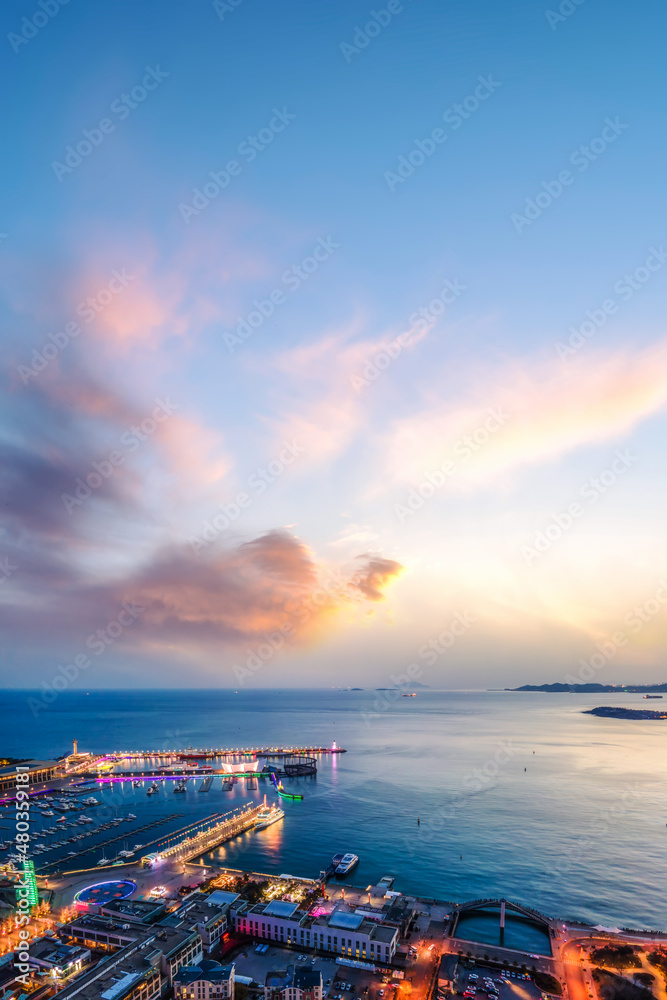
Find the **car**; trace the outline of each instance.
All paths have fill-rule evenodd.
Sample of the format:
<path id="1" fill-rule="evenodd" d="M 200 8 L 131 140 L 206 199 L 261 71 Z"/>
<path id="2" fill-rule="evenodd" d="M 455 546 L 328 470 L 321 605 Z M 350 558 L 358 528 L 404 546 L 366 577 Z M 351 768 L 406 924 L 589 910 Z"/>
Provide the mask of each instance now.
<path id="1" fill-rule="evenodd" d="M 317 960 L 315 956 L 311 959 L 311 964 L 313 965 L 315 964 Z"/>

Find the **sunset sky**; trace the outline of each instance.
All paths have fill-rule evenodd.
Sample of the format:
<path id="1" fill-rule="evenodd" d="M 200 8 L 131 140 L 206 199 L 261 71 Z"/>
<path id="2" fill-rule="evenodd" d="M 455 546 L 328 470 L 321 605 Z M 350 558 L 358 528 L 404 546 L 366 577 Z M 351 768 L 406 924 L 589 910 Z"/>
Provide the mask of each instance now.
<path id="1" fill-rule="evenodd" d="M 650 0 L 639 8 L 580 1 L 394 0 L 371 6 L 357 0 L 144 0 L 140 3 L 6 0 L 2 7 L 2 95 L 6 152 L 0 163 L 0 255 L 3 298 L 0 582 L 1 684 L 39 690 L 79 661 L 75 687 L 388 685 L 407 670 L 432 687 L 500 687 L 578 677 L 606 682 L 667 680 L 667 533 L 665 525 L 667 395 L 664 6 Z"/>

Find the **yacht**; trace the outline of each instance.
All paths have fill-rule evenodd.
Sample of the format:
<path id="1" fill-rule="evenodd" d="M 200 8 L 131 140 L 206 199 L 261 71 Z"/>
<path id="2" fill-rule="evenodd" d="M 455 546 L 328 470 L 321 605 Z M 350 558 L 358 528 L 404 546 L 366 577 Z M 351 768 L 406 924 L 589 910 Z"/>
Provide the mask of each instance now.
<path id="1" fill-rule="evenodd" d="M 346 875 L 355 868 L 359 861 L 359 857 L 354 854 L 346 853 L 336 867 L 335 872 L 336 875 L 341 876 Z"/>
<path id="2" fill-rule="evenodd" d="M 128 813 L 127 818 L 129 820 L 133 820 L 137 819 L 137 816 L 136 815 L 132 813 Z"/>
<path id="3" fill-rule="evenodd" d="M 99 867 L 108 865 L 110 863 L 108 859 L 107 858 L 103 856 L 95 865 Z"/>
<path id="4" fill-rule="evenodd" d="M 268 806 L 265 801 L 264 805 L 257 814 L 255 829 L 259 830 L 265 828 L 282 819 L 285 815 L 284 811 L 277 806 Z"/>

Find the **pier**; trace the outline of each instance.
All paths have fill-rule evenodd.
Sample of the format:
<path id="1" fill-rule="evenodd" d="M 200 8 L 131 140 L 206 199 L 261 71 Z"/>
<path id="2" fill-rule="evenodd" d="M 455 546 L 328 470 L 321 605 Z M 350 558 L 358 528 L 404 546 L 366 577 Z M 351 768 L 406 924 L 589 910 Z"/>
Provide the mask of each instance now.
<path id="1" fill-rule="evenodd" d="M 264 802 L 253 806 L 249 806 L 222 815 L 218 814 L 193 824 L 164 841 L 162 846 L 156 848 L 155 852 L 161 859 L 171 859 L 181 862 L 190 861 L 238 835 L 254 827 L 258 813 L 264 808 Z M 142 858 L 142 863 L 149 864 L 149 858 Z M 183 840 L 182 835 L 187 833 Z"/>
<path id="2" fill-rule="evenodd" d="M 118 751 L 96 758 L 93 766 L 123 759 L 128 760 L 159 759 L 203 760 L 218 757 L 280 757 L 326 755 L 346 753 L 346 749 L 338 747 L 334 741 L 330 747 L 299 746 L 295 747 L 277 746 L 270 747 L 204 748 L 190 748 L 179 750 L 146 750 Z M 86 769 L 90 769 L 90 762 Z"/>

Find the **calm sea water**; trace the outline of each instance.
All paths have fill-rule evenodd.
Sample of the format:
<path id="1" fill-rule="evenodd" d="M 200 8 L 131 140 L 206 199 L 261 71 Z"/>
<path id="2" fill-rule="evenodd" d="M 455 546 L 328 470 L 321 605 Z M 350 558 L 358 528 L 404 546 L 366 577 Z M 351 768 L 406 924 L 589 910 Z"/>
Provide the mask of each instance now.
<path id="1" fill-rule="evenodd" d="M 397 889 L 452 900 L 504 896 L 551 914 L 613 925 L 667 929 L 667 805 L 665 795 L 665 723 L 605 720 L 582 714 L 582 709 L 598 704 L 646 705 L 639 696 L 592 696 L 428 691 L 387 704 L 382 692 L 290 691 L 65 692 L 35 721 L 21 692 L 2 692 L 2 754 L 46 758 L 69 751 L 76 736 L 80 749 L 103 751 L 152 747 L 177 750 L 192 746 L 328 745 L 335 739 L 348 753 L 320 759 L 317 777 L 292 780 L 289 788 L 303 792 L 303 802 L 285 802 L 286 820 L 262 832 L 249 834 L 215 853 L 216 861 L 265 872 L 316 875 L 335 852 L 354 851 L 362 859 L 351 881 L 360 886 L 394 874 Z M 100 797 L 121 815 L 133 810 L 141 823 L 171 811 L 186 815 L 159 829 L 167 831 L 210 811 L 224 811 L 272 792 L 268 782 L 249 792 L 242 783 L 225 793 L 218 778 L 209 793 L 197 793 L 198 781 L 190 781 L 187 795 L 174 795 L 170 787 L 151 797 L 127 783 L 100 786 Z M 95 862 L 95 837 L 88 862 Z"/>

